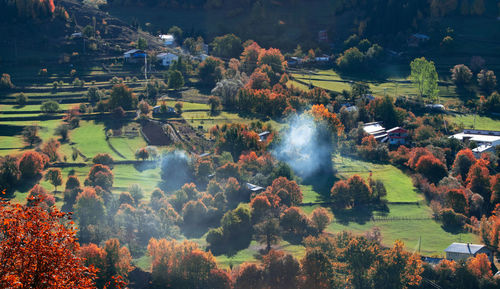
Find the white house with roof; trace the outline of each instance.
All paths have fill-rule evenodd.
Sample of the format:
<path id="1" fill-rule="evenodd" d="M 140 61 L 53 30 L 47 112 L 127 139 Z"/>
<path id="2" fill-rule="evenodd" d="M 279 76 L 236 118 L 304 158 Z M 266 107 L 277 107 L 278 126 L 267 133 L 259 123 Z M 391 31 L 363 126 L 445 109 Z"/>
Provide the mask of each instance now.
<path id="1" fill-rule="evenodd" d="M 466 142 L 471 141 L 476 142 L 478 146 L 472 150 L 476 157 L 479 157 L 482 153 L 494 151 L 495 147 L 500 146 L 500 131 L 484 130 L 470 129 L 466 129 L 462 132 L 456 134 L 450 137 Z"/>
<path id="2" fill-rule="evenodd" d="M 368 134 L 374 136 L 375 140 L 383 142 L 387 137 L 387 133 L 385 128 L 383 127 L 381 122 L 369 122 L 371 123 L 367 123 L 363 124 L 363 130 Z"/>
<path id="3" fill-rule="evenodd" d="M 161 53 L 156 56 L 158 61 L 160 61 L 163 66 L 169 67 L 173 62 L 178 61 L 179 57 L 176 55 L 172 53 L 167 52 L 165 53 Z"/>
<path id="4" fill-rule="evenodd" d="M 478 254 L 482 253 L 486 254 L 491 262 L 493 262 L 493 252 L 485 245 L 465 243 L 453 243 L 444 250 L 446 254 L 446 259 L 455 261 L 466 260 L 469 258 L 474 257 Z"/>
<path id="5" fill-rule="evenodd" d="M 162 41 L 164 46 L 174 46 L 175 44 L 175 39 L 174 35 L 168 34 L 161 34 L 163 35 L 159 35 L 159 37 Z"/>

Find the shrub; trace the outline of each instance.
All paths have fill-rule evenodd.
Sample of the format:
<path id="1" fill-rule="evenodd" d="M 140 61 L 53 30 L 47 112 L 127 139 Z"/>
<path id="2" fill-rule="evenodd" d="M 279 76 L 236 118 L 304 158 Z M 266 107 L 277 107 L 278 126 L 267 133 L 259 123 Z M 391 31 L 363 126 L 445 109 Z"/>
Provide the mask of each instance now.
<path id="1" fill-rule="evenodd" d="M 51 113 L 55 113 L 59 111 L 59 104 L 55 101 L 49 100 L 51 101 L 47 101 L 43 102 L 40 108 L 40 110 L 44 113 L 50 114 Z"/>

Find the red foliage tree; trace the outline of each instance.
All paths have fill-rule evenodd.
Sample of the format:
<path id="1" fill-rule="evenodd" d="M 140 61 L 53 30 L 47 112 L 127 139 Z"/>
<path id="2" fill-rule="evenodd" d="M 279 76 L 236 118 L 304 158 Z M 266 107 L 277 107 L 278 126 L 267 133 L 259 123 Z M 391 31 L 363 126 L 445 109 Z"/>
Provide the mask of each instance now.
<path id="1" fill-rule="evenodd" d="M 471 166 L 476 162 L 476 159 L 474 155 L 471 150 L 467 148 L 459 151 L 456 156 L 453 164 L 452 171 L 454 176 L 459 176 L 464 182 L 466 179 Z"/>
<path id="2" fill-rule="evenodd" d="M 1 201 L 0 210 L 0 232 L 2 236 L 0 243 L 0 288 L 66 288 L 94 288 L 95 270 L 84 266 L 82 260 L 76 256 L 79 246 L 76 236 L 76 231 L 67 214 L 61 212 L 54 206 L 50 212 L 41 207 L 39 201 L 34 201 L 31 206 L 13 205 L 8 202 Z"/>
<path id="3" fill-rule="evenodd" d="M 440 181 L 444 177 L 447 175 L 447 169 L 445 165 L 438 159 L 432 155 L 425 155 L 420 157 L 416 165 L 416 171 L 424 176 L 431 182 L 436 183 Z"/>
<path id="4" fill-rule="evenodd" d="M 295 206 L 301 204 L 303 198 L 301 189 L 295 181 L 291 181 L 284 177 L 279 177 L 272 182 L 271 186 L 267 187 L 265 193 L 272 195 L 277 195 L 280 199 L 282 204 L 289 206 Z"/>
<path id="5" fill-rule="evenodd" d="M 449 190 L 446 194 L 446 202 L 448 206 L 452 208 L 455 212 L 467 215 L 469 211 L 469 208 L 468 199 L 464 191 L 460 189 L 451 189 L 453 190 Z"/>
<path id="6" fill-rule="evenodd" d="M 95 164 L 91 169 L 85 181 L 85 185 L 88 186 L 99 186 L 104 189 L 109 191 L 112 187 L 113 183 L 113 174 L 109 168 L 107 166 L 99 164 Z"/>
<path id="7" fill-rule="evenodd" d="M 19 168 L 22 177 L 28 179 L 33 178 L 41 174 L 44 168 L 45 164 L 44 160 L 42 155 L 37 152 L 33 151 L 26 151 L 22 156 L 19 161 Z"/>
<path id="8" fill-rule="evenodd" d="M 486 164 L 484 160 L 480 159 L 473 165 L 470 168 L 466 181 L 467 188 L 468 188 L 475 193 L 479 194 L 483 197 L 485 201 L 489 202 L 491 198 L 491 193 L 490 188 L 491 190 L 489 171 Z"/>

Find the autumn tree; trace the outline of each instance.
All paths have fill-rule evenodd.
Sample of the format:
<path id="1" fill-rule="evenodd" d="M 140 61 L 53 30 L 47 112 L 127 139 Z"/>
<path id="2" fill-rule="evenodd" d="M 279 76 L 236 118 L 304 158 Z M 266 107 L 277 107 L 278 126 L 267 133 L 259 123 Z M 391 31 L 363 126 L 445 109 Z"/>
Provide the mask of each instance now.
<path id="1" fill-rule="evenodd" d="M 304 279 L 304 288 L 313 288 L 322 289 L 335 288 L 337 284 L 335 284 L 335 278 L 334 267 L 332 263 L 324 251 L 318 248 L 308 248 L 304 257 L 301 261 L 302 269 L 302 275 Z"/>
<path id="2" fill-rule="evenodd" d="M 18 167 L 21 174 L 22 178 L 29 179 L 33 178 L 41 174 L 44 168 L 45 164 L 43 157 L 41 154 L 35 151 L 28 151 L 24 152 L 19 161 Z"/>
<path id="3" fill-rule="evenodd" d="M 226 151 L 230 152 L 234 160 L 238 159 L 242 152 L 247 151 L 260 151 L 263 145 L 258 135 L 255 131 L 250 130 L 247 126 L 243 124 L 236 123 L 234 124 L 224 124 L 222 127 L 216 126 L 211 129 L 211 134 L 216 137 L 216 146 L 219 151 Z"/>
<path id="4" fill-rule="evenodd" d="M 443 177 L 447 176 L 447 169 L 445 165 L 441 161 L 435 157 L 431 155 L 425 155 L 420 158 L 416 165 L 416 171 L 426 177 L 430 182 L 436 183 L 440 181 Z"/>
<path id="5" fill-rule="evenodd" d="M 456 156 L 452 167 L 452 174 L 455 176 L 459 176 L 462 181 L 465 181 L 466 179 L 471 166 L 476 162 L 476 159 L 474 155 L 471 150 L 467 148 L 459 151 Z"/>
<path id="6" fill-rule="evenodd" d="M 371 277 L 374 288 L 382 288 L 399 289 L 410 288 L 413 286 L 418 286 L 423 278 L 419 275 L 423 272 L 422 266 L 422 262 L 418 256 L 405 251 L 404 248 L 404 244 L 400 241 L 396 241 L 392 248 L 382 253 L 378 261 L 375 262 L 374 268 L 371 269 Z"/>
<path id="7" fill-rule="evenodd" d="M 491 198 L 491 194 L 490 187 L 491 187 L 490 180 L 489 171 L 484 161 L 479 159 L 476 163 L 471 166 L 466 180 L 467 188 L 469 188 L 471 191 L 480 195 L 485 199 L 488 203 Z"/>
<path id="8" fill-rule="evenodd" d="M 131 110 L 136 108 L 138 101 L 136 96 L 131 89 L 124 84 L 117 84 L 112 87 L 110 94 L 109 103 L 111 109 L 114 109 L 120 107 L 126 110 Z"/>
<path id="9" fill-rule="evenodd" d="M 17 158 L 8 155 L 0 159 L 0 191 L 1 191 L 7 194 L 10 194 L 18 183 L 21 173 L 19 169 L 18 162 Z"/>
<path id="10" fill-rule="evenodd" d="M 321 234 L 331 221 L 332 222 L 333 218 L 332 214 L 326 209 L 322 207 L 317 208 L 312 211 L 310 218 L 312 226 Z"/>
<path id="11" fill-rule="evenodd" d="M 240 267 L 235 270 L 236 274 L 234 284 L 234 289 L 248 289 L 261 288 L 265 288 L 264 271 L 262 267 L 256 264 L 250 263 L 243 263 Z"/>
<path id="12" fill-rule="evenodd" d="M 281 238 L 281 231 L 279 225 L 279 221 L 275 218 L 272 218 L 265 220 L 254 227 L 255 231 L 255 236 L 258 241 L 266 246 L 266 252 L 269 252 L 271 249 L 271 245 L 276 244 Z"/>
<path id="13" fill-rule="evenodd" d="M 199 249 L 197 244 L 190 241 L 179 242 L 174 240 L 170 241 L 152 238 L 149 242 L 148 247 L 148 252 L 152 259 L 152 285 L 158 288 L 187 288 L 200 289 L 204 288 L 225 289 L 230 289 L 226 286 L 229 282 L 228 275 L 223 273 L 217 266 L 215 258 L 210 252 L 206 252 Z M 218 286 L 210 287 L 214 284 Z"/>
<path id="14" fill-rule="evenodd" d="M 309 230 L 309 225 L 310 221 L 300 208 L 296 207 L 289 207 L 283 211 L 280 217 L 280 225 L 283 230 L 285 234 L 289 234 L 293 236 L 306 236 Z"/>
<path id="15" fill-rule="evenodd" d="M 93 266 L 98 269 L 97 276 L 98 277 L 96 282 L 99 288 L 114 288 L 105 285 L 114 283 L 116 279 L 121 278 L 126 279 L 129 272 L 132 268 L 131 263 L 131 255 L 126 247 L 120 247 L 120 242 L 116 239 L 110 239 L 105 242 L 103 249 L 92 243 L 90 243 L 81 247 L 78 253 L 79 257 L 83 258 L 85 266 Z"/>
<path id="16" fill-rule="evenodd" d="M 49 181 L 54 187 L 54 192 L 56 192 L 58 186 L 62 185 L 62 176 L 61 169 L 57 168 L 52 168 L 48 170 L 45 175 L 45 179 Z"/>
<path id="17" fill-rule="evenodd" d="M 42 145 L 41 150 L 46 156 L 48 156 L 50 162 L 55 162 L 59 160 L 59 156 L 58 151 L 61 145 L 60 142 L 53 138 L 52 138 Z"/>
<path id="18" fill-rule="evenodd" d="M 105 216 L 105 210 L 104 203 L 101 197 L 98 196 L 95 189 L 90 187 L 86 187 L 77 197 L 75 207 L 75 216 L 77 217 L 80 229 L 80 238 L 82 242 L 89 241 L 92 237 L 90 231 L 101 223 Z"/>
<path id="19" fill-rule="evenodd" d="M 36 144 L 40 143 L 41 141 L 41 139 L 38 134 L 39 130 L 39 127 L 35 125 L 31 125 L 33 126 L 28 126 L 23 129 L 22 134 L 24 142 L 30 147 L 32 147 Z"/>
<path id="20" fill-rule="evenodd" d="M 452 189 L 447 192 L 445 196 L 447 205 L 452 208 L 455 212 L 467 215 L 469 211 L 469 206 L 468 199 L 464 191 L 462 190 L 456 189 Z"/>
<path id="21" fill-rule="evenodd" d="M 463 86 L 468 85 L 471 81 L 473 75 L 472 71 L 465 65 L 463 64 L 460 64 L 456 65 L 450 70 L 452 75 L 452 79 L 455 84 L 460 87 Z"/>
<path id="22" fill-rule="evenodd" d="M 478 73 L 477 77 L 477 81 L 481 89 L 486 92 L 489 93 L 493 91 L 497 85 L 497 80 L 495 75 L 493 71 L 484 69 Z"/>
<path id="23" fill-rule="evenodd" d="M 86 179 L 85 180 L 85 185 L 88 186 L 99 186 L 104 189 L 109 191 L 112 187 L 113 183 L 113 174 L 110 169 L 106 166 L 101 164 L 95 164 L 91 169 Z"/>
<path id="24" fill-rule="evenodd" d="M 224 68 L 223 62 L 219 59 L 214 57 L 209 57 L 203 61 L 198 67 L 198 74 L 201 80 L 204 84 L 212 86 L 216 84 L 218 81 L 222 79 Z"/>
<path id="25" fill-rule="evenodd" d="M 300 269 L 300 265 L 298 261 L 291 255 L 285 253 L 281 251 L 272 250 L 262 257 L 262 263 L 264 270 L 266 283 L 269 288 L 282 289 L 297 288 L 299 285 Z"/>
<path id="26" fill-rule="evenodd" d="M 95 270 L 84 266 L 82 260 L 76 256 L 79 249 L 79 245 L 76 235 L 76 231 L 67 214 L 61 212 L 55 207 L 48 211 L 41 207 L 39 200 L 34 202 L 29 206 L 18 204 L 14 205 L 3 201 L 0 207 L 0 223 L 4 224 L 0 228 L 0 233 L 2 237 L 0 241 L 0 287 L 9 288 L 94 288 Z M 23 241 L 18 240 L 23 235 Z"/>
<path id="27" fill-rule="evenodd" d="M 247 72 L 247 74 L 251 74 L 255 69 L 257 66 L 258 61 L 261 49 L 263 49 L 255 42 L 253 42 L 245 47 L 243 52 L 240 57 L 242 67 L 243 71 Z"/>
<path id="28" fill-rule="evenodd" d="M 92 161 L 95 164 L 100 164 L 107 167 L 112 168 L 113 166 L 114 160 L 110 154 L 106 153 L 100 153 L 96 155 L 95 155 Z"/>

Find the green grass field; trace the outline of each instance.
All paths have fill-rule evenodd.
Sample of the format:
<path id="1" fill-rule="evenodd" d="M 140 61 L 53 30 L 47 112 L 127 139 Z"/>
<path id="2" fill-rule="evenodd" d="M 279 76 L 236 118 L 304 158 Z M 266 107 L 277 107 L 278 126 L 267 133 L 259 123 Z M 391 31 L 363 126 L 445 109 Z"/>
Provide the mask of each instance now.
<path id="1" fill-rule="evenodd" d="M 392 165 L 382 165 L 336 156 L 334 160 L 334 166 L 338 170 L 340 178 L 347 178 L 357 173 L 366 179 L 372 171 L 372 178 L 382 180 L 387 190 L 387 199 L 389 203 L 386 211 L 373 211 L 373 219 L 369 218 L 363 221 L 344 221 L 343 216 L 337 216 L 337 220 L 328 226 L 327 232 L 332 234 L 344 231 L 350 231 L 361 234 L 375 227 L 379 228 L 382 234 L 383 244 L 390 247 L 395 240 L 400 240 L 404 242 L 407 249 L 414 252 L 418 247 L 419 239 L 421 239 L 421 254 L 429 256 L 430 255 L 442 256 L 445 248 L 452 242 L 477 242 L 477 236 L 471 233 L 455 234 L 445 231 L 440 224 L 431 219 L 432 211 L 415 189 L 412 184 L 411 178 Z M 320 195 L 309 186 L 301 186 L 304 196 L 304 202 L 316 202 L 321 200 Z M 305 213 L 309 214 L 319 205 L 302 207 Z M 391 202 L 418 202 L 418 204 L 391 204 Z M 421 220 L 400 220 L 404 218 L 424 218 Z M 380 221 L 379 218 L 386 218 Z"/>
<path id="2" fill-rule="evenodd" d="M 453 122 L 458 125 L 463 125 L 464 128 L 473 128 L 487 130 L 500 130 L 500 118 L 491 118 L 486 116 L 467 114 L 469 115 L 451 115 L 446 117 L 449 121 Z"/>

